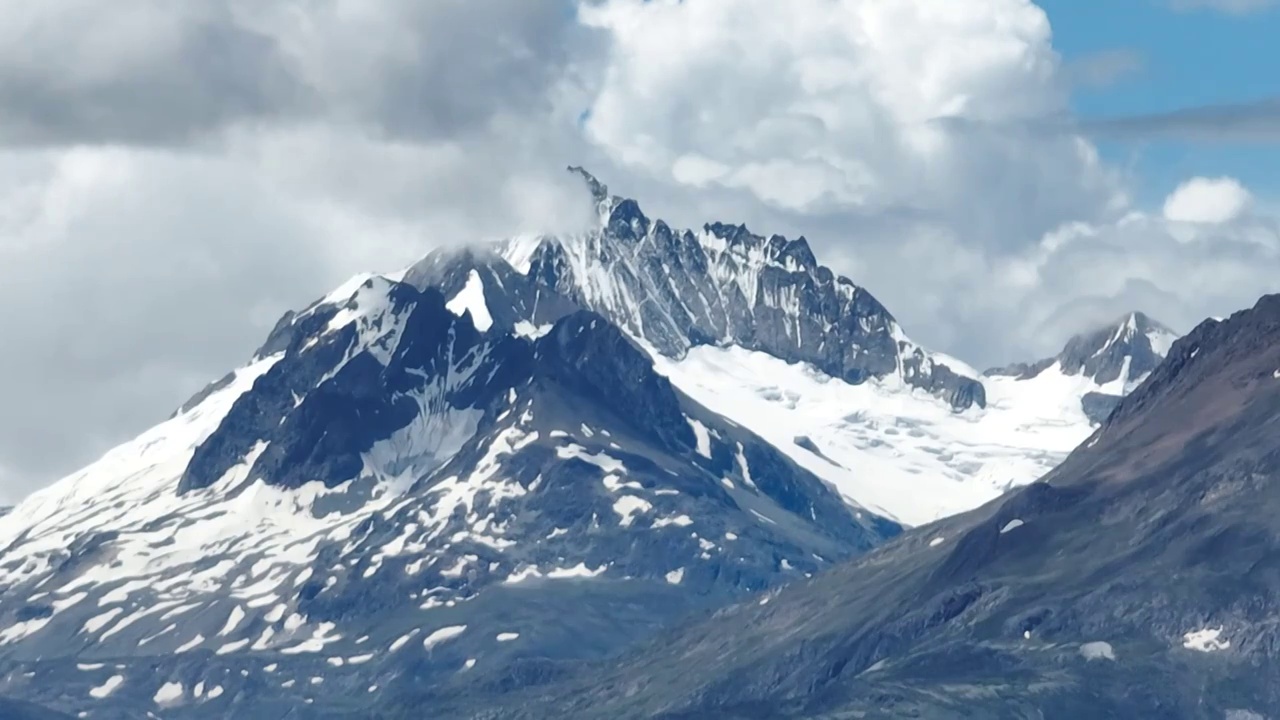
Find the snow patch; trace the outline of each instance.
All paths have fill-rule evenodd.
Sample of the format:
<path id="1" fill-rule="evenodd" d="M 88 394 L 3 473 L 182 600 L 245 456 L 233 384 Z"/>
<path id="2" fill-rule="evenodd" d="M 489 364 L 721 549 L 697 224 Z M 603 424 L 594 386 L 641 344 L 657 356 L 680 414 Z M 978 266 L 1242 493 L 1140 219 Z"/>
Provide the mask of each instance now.
<path id="1" fill-rule="evenodd" d="M 445 304 L 448 309 L 460 318 L 465 312 L 470 312 L 472 321 L 476 329 L 482 332 L 487 331 L 492 325 L 493 321 L 487 306 L 487 302 L 484 293 L 484 283 L 476 270 L 472 269 L 463 288 L 450 300 Z"/>
<path id="2" fill-rule="evenodd" d="M 710 433 L 704 424 L 697 420 L 686 417 L 686 420 L 695 433 L 697 453 L 711 460 L 711 444 Z"/>
<path id="3" fill-rule="evenodd" d="M 239 625 L 245 617 L 245 613 L 243 609 L 237 605 L 231 611 L 222 629 L 219 631 L 218 636 L 226 636 L 232 633 Z"/>
<path id="4" fill-rule="evenodd" d="M 983 378 L 988 406 L 957 413 L 948 403 L 893 376 L 852 385 L 803 363 L 790 363 L 764 353 L 736 347 L 701 346 L 689 349 L 681 360 L 655 355 L 655 368 L 695 401 L 721 415 L 736 420 L 834 487 L 853 505 L 913 527 L 980 506 L 1013 487 L 1029 483 L 1049 471 L 1094 431 L 1080 404 L 1084 393 L 1100 389 L 1090 378 L 1067 375 L 1055 366 L 1028 380 L 997 376 Z M 801 434 L 823 449 L 826 460 L 795 444 L 794 439 Z M 744 483 L 750 486 L 750 473 L 740 448 L 738 459 Z M 964 375 L 965 369 L 938 355 L 938 360 Z"/>
<path id="5" fill-rule="evenodd" d="M 96 699 L 101 699 L 107 697 L 123 684 L 125 678 L 121 675 L 114 675 L 107 679 L 103 684 L 94 687 L 89 690 L 89 695 Z"/>
<path id="6" fill-rule="evenodd" d="M 652 528 L 658 528 L 670 526 L 682 527 L 686 527 L 693 524 L 693 520 L 687 515 L 682 515 L 666 518 L 658 518 L 653 521 Z"/>
<path id="7" fill-rule="evenodd" d="M 389 649 L 390 652 L 396 652 L 409 642 L 418 632 L 418 630 L 414 629 L 398 638 L 390 644 Z"/>
<path id="8" fill-rule="evenodd" d="M 1080 654 L 1088 661 L 1104 659 L 1114 661 L 1116 658 L 1113 648 L 1109 643 L 1101 641 L 1083 643 L 1080 647 Z"/>
<path id="9" fill-rule="evenodd" d="M 620 517 L 619 525 L 626 528 L 632 524 L 636 515 L 647 512 L 652 509 L 652 504 L 641 498 L 631 495 L 623 495 L 614 502 L 612 507 L 614 512 Z"/>
<path id="10" fill-rule="evenodd" d="M 425 650 L 430 650 L 440 644 L 451 640 L 461 635 L 466 629 L 468 625 L 458 625 L 454 626 L 447 626 L 434 631 L 425 637 L 422 644 Z"/>
<path id="11" fill-rule="evenodd" d="M 153 696 L 153 702 L 159 705 L 165 705 L 174 703 L 182 698 L 184 694 L 184 687 L 182 683 L 174 682 L 167 682 L 160 687 Z"/>
<path id="12" fill-rule="evenodd" d="M 544 324 L 537 327 L 528 321 L 520 320 L 514 326 L 514 331 L 517 336 L 524 337 L 533 340 L 543 337 L 553 328 L 553 324 Z"/>
<path id="13" fill-rule="evenodd" d="M 1206 653 L 1224 650 L 1230 648 L 1230 640 L 1220 639 L 1223 628 L 1219 627 L 1214 629 L 1208 628 L 1189 632 L 1184 635 L 1183 647 L 1189 649 Z"/>
<path id="14" fill-rule="evenodd" d="M 556 568 L 547 573 L 546 578 L 551 579 L 593 578 L 600 575 L 607 569 L 607 565 L 602 565 L 593 570 L 586 567 L 585 562 L 581 562 L 575 566 L 567 568 Z"/>

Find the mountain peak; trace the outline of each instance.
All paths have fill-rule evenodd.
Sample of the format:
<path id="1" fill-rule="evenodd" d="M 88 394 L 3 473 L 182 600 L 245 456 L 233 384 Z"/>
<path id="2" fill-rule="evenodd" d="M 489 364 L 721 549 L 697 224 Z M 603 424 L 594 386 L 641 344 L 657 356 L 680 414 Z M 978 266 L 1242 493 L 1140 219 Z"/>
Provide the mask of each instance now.
<path id="1" fill-rule="evenodd" d="M 1122 378 L 1127 382 L 1137 382 L 1151 372 L 1167 354 L 1177 334 L 1140 311 L 1132 311 L 1102 328 L 1075 336 L 1067 344 L 1057 358 L 1064 372 L 1070 375 L 1086 375 L 1100 384 L 1107 384 Z"/>
<path id="2" fill-rule="evenodd" d="M 608 186 L 602 183 L 592 174 L 581 166 L 568 166 L 566 171 L 579 175 L 586 183 L 591 192 L 594 199 L 598 202 L 603 202 L 608 200 L 610 196 Z"/>
<path id="3" fill-rule="evenodd" d="M 1058 355 L 1031 363 L 1020 363 L 988 370 L 983 374 L 988 377 L 1011 377 L 1020 381 L 1032 380 L 1047 375 L 1074 378 L 1083 383 L 1081 401 L 1086 416 L 1095 424 L 1103 422 L 1117 405 L 1120 399 L 1141 384 L 1160 364 L 1168 354 L 1177 334 L 1166 326 L 1140 311 L 1131 311 L 1109 323 L 1095 329 L 1073 336 Z"/>
<path id="4" fill-rule="evenodd" d="M 659 219 L 647 218 L 635 200 L 609 194 L 608 187 L 579 165 L 567 169 L 583 178 L 596 198 L 601 224 L 589 232 L 567 237 L 544 236 L 508 242 L 501 254 L 508 264 L 540 292 L 548 291 L 581 309 L 592 310 L 667 357 L 678 358 L 696 346 L 735 344 L 793 362 L 806 362 L 828 374 L 855 384 L 894 375 L 913 386 L 950 401 L 956 411 L 986 404 L 980 381 L 949 370 L 945 359 L 912 343 L 886 308 L 865 289 L 819 263 L 806 239 L 753 233 L 744 224 L 708 223 L 697 229 L 675 230 Z M 511 282 L 493 283 L 509 291 Z M 486 293 L 497 290 L 486 283 Z"/>
<path id="5" fill-rule="evenodd" d="M 1150 335 L 1154 333 L 1174 334 L 1174 331 L 1167 326 L 1138 309 L 1127 313 L 1112 323 L 1103 327 L 1115 329 L 1117 333 L 1125 338 L 1131 338 L 1137 335 Z"/>
<path id="6" fill-rule="evenodd" d="M 1057 364 L 1063 374 L 1090 378 L 1100 386 L 1123 380 L 1124 387 L 1116 388 L 1117 393 L 1126 391 L 1151 372 L 1167 354 L 1178 334 L 1141 311 L 1131 311 L 1102 326 L 1074 335 L 1057 355 L 1032 363 L 1018 363 L 985 371 L 985 376 L 1015 376 L 1021 379 L 1031 379 Z"/>

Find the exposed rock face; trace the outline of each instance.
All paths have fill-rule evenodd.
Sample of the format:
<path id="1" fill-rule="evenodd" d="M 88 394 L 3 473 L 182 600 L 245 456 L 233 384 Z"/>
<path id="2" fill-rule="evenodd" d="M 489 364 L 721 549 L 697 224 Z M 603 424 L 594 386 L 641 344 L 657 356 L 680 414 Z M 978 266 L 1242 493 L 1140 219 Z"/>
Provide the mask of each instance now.
<path id="1" fill-rule="evenodd" d="M 601 220 L 599 229 L 578 237 L 529 237 L 508 243 L 500 259 L 472 251 L 441 251 L 431 255 L 407 274 L 407 282 L 457 292 L 473 271 L 485 279 L 484 292 L 491 305 L 515 312 L 495 321 L 512 327 L 521 320 L 540 327 L 567 310 L 566 302 L 598 313 L 667 356 L 678 357 L 694 345 L 734 344 L 791 361 L 808 362 L 829 374 L 853 383 L 894 375 L 945 399 L 958 410 L 986 404 L 981 381 L 958 373 L 909 340 L 890 313 L 868 291 L 818 263 L 806 240 L 752 234 L 745 226 L 709 223 L 699 231 L 673 229 L 661 220 L 649 220 L 634 200 L 609 195 L 607 187 L 579 168 L 571 168 L 584 177 L 596 200 Z"/>
<path id="2" fill-rule="evenodd" d="M 1071 375 L 1079 374 L 1092 378 L 1099 384 L 1107 384 L 1122 378 L 1136 382 L 1150 373 L 1161 363 L 1178 334 L 1140 312 L 1132 312 L 1113 327 L 1101 329 L 1092 333 L 1072 338 L 1058 358 L 1064 371 Z"/>

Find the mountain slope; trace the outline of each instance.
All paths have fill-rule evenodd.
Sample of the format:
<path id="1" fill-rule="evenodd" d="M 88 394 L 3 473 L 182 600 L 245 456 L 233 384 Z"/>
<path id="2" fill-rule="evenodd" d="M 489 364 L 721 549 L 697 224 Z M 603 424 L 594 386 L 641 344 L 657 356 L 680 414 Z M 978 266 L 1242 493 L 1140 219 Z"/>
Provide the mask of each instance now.
<path id="1" fill-rule="evenodd" d="M 621 331 L 597 315 L 579 311 L 562 317 L 536 339 L 477 329 L 469 312 L 459 317 L 442 294 L 377 276 L 358 278 L 304 311 L 283 318 L 251 363 L 201 392 L 168 420 L 84 470 L 30 497 L 0 521 L 0 693 L 70 712 L 132 718 L 163 709 L 166 717 L 297 716 L 305 706 L 358 709 L 379 693 L 455 684 L 540 682 L 544 663 L 599 657 L 690 612 L 817 571 L 897 533 L 896 525 L 850 507 L 821 481 L 748 431 L 715 415 L 677 391 Z"/>
<path id="2" fill-rule="evenodd" d="M 1208 321 L 1174 344 L 1166 361 L 1120 404 L 1094 436 L 1044 479 L 974 511 L 908 532 L 882 548 L 814 579 L 721 611 L 714 618 L 668 636 L 614 666 L 497 712 L 500 717 L 958 717 L 1074 718 L 1081 717 L 1262 718 L 1280 713 L 1279 617 L 1280 467 L 1273 431 L 1280 414 L 1280 296 L 1272 296 L 1222 322 Z"/>

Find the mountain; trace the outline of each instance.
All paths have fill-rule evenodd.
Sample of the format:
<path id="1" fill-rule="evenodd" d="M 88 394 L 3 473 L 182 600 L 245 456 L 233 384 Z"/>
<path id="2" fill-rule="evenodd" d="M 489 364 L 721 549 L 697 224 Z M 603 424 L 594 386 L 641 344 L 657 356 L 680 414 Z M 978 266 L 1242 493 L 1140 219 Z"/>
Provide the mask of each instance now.
<path id="1" fill-rule="evenodd" d="M 361 711 L 370 703 L 416 706 L 425 692 L 438 704 L 547 684 L 678 623 L 767 589 L 805 579 L 923 523 L 976 507 L 1047 472 L 1093 430 L 1080 394 L 1105 386 L 1105 363 L 1090 358 L 1136 344 L 1145 330 L 1080 355 L 1079 379 L 1047 385 L 1048 371 L 983 376 L 957 359 L 919 347 L 869 292 L 817 263 L 807 243 L 717 223 L 677 232 L 576 168 L 597 204 L 600 226 L 579 236 L 518 238 L 500 245 L 435 251 L 400 274 L 358 276 L 315 303 L 281 318 L 249 362 L 197 393 L 164 422 L 0 516 L 0 695 L 69 713 L 131 718 L 162 710 L 167 717 L 300 716 Z M 1131 348 L 1119 393 L 1143 371 Z"/>
<path id="2" fill-rule="evenodd" d="M 611 195 L 607 187 L 581 168 L 569 168 L 583 177 L 595 200 L 601 225 L 587 234 L 568 237 L 530 236 L 510 241 L 500 251 L 502 263 L 490 253 L 439 251 L 408 271 L 407 283 L 440 287 L 446 295 L 461 293 L 460 306 L 500 308 L 491 320 L 509 328 L 521 321 L 538 328 L 569 306 L 597 312 L 663 356 L 678 359 L 695 347 L 728 344 L 762 352 L 790 362 L 804 362 L 853 385 L 890 376 L 942 398 L 957 410 L 986 404 L 982 382 L 949 366 L 947 357 L 924 350 L 905 335 L 894 317 L 868 291 L 818 263 L 805 239 L 754 235 L 745 226 L 710 223 L 698 231 L 672 229 L 664 221 L 647 218 L 635 200 Z"/>
<path id="3" fill-rule="evenodd" d="M 429 686 L 501 686 L 539 681 L 571 661 L 598 658 L 688 614 L 824 569 L 899 532 L 895 524 L 850 506 L 824 483 L 754 434 L 681 394 L 620 329 L 590 311 L 573 311 L 532 337 L 476 328 L 476 318 L 433 289 L 374 276 L 357 278 L 301 312 L 286 314 L 251 361 L 190 399 L 173 417 L 65 480 L 34 494 L 0 522 L 0 694 L 92 717 L 136 718 L 156 710 L 168 717 L 295 717 L 308 705 L 352 713 L 377 698 Z"/>
<path id="4" fill-rule="evenodd" d="M 989 378 L 1006 378 L 1043 385 L 1074 384 L 1081 401 L 1081 409 L 1092 423 L 1101 423 L 1123 397 L 1139 385 L 1163 360 L 1178 334 L 1141 312 L 1131 312 L 1114 323 L 1072 338 L 1057 356 L 1029 364 L 1022 363 L 986 371 L 984 375 Z"/>
<path id="5" fill-rule="evenodd" d="M 1280 296 L 1270 296 L 1224 321 L 1207 321 L 1173 344 L 1168 357 L 1065 462 L 1047 476 L 974 511 L 907 532 L 879 549 L 815 578 L 720 611 L 711 619 L 665 635 L 612 665 L 478 714 L 485 717 L 665 718 L 970 717 L 1036 718 L 1131 717 L 1256 719 L 1280 715 L 1280 573 L 1280 459 L 1273 432 L 1280 415 Z"/>
<path id="6" fill-rule="evenodd" d="M 709 223 L 699 230 L 672 230 L 665 222 L 648 218 L 635 200 L 620 198 L 582 168 L 569 168 L 583 178 L 596 203 L 600 226 L 584 235 L 565 237 L 531 236 L 514 239 L 497 248 L 441 249 L 407 270 L 403 281 L 420 288 L 438 287 L 458 313 L 468 312 L 481 323 L 535 338 L 562 315 L 585 307 L 624 329 L 648 351 L 659 371 L 698 402 L 759 434 L 801 466 L 835 486 L 849 502 L 906 525 L 916 525 L 976 507 L 1012 487 L 1033 481 L 1059 463 L 1105 415 L 1097 406 L 1137 384 L 1106 385 L 1105 368 L 1066 365 L 1077 377 L 1039 367 L 984 376 L 958 359 L 919 347 L 869 292 L 817 262 L 806 240 L 752 234 L 744 226 Z M 1138 313 L 1132 317 L 1155 342 L 1134 368 L 1162 355 L 1171 336 Z M 1091 333 L 1104 336 L 1092 347 L 1106 359 L 1143 341 L 1136 336 L 1105 345 L 1115 327 Z M 1083 356 L 1087 338 L 1067 349 L 1068 364 Z"/>

